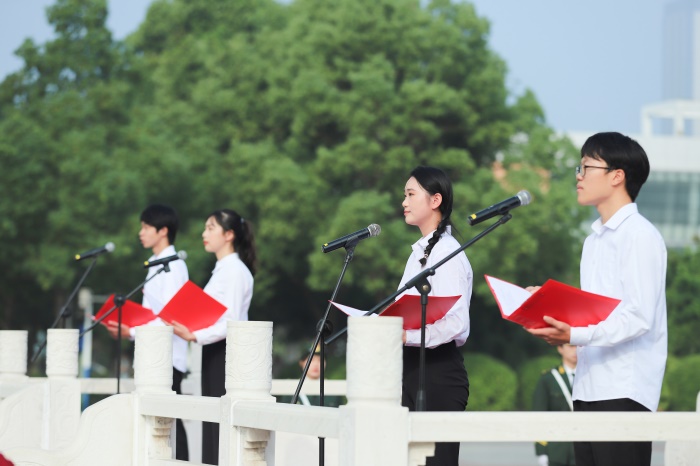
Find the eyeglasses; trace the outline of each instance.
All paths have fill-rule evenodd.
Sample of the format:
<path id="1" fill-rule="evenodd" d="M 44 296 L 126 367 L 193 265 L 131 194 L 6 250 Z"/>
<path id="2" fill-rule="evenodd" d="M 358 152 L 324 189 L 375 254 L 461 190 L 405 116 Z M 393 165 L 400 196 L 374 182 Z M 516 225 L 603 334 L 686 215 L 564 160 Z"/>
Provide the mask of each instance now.
<path id="1" fill-rule="evenodd" d="M 588 169 L 604 169 L 608 172 L 609 172 L 615 169 L 614 168 L 608 167 L 594 166 L 584 165 L 580 165 L 575 167 L 575 171 L 576 175 L 580 175 L 585 178 L 587 168 Z"/>

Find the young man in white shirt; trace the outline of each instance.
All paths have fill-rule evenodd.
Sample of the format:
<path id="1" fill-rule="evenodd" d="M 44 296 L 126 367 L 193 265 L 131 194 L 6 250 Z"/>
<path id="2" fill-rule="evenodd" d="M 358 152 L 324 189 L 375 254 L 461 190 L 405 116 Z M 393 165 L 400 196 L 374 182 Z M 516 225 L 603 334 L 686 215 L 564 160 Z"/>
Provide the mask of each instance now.
<path id="1" fill-rule="evenodd" d="M 167 205 L 153 204 L 147 207 L 141 214 L 141 227 L 139 233 L 139 239 L 145 249 L 151 249 L 153 255 L 148 259 L 151 261 L 175 255 L 176 251 L 174 245 L 179 223 L 176 211 Z M 170 300 L 189 279 L 187 266 L 183 260 L 176 260 L 169 263 L 170 272 L 162 272 L 147 282 L 143 289 L 143 296 L 142 305 L 152 310 L 155 315 L 159 314 L 164 307 Z M 173 389 L 177 394 L 181 394 L 181 382 L 187 370 L 187 357 L 188 343 L 177 335 L 173 335 Z M 176 460 L 189 460 L 186 434 L 182 420 L 176 419 Z M 135 329 L 122 324 L 122 337 L 134 339 Z M 115 339 L 118 334 L 118 323 L 108 323 L 106 328 Z M 148 269 L 147 278 L 153 277 L 163 266 L 155 266 Z M 152 323 L 162 323 L 157 319 Z"/>
<path id="2" fill-rule="evenodd" d="M 578 346 L 578 365 L 573 389 L 574 411 L 655 411 L 658 407 L 667 354 L 667 323 L 665 289 L 667 255 L 664 241 L 655 227 L 639 213 L 634 202 L 650 171 L 648 159 L 642 147 L 629 137 L 613 132 L 592 135 L 581 149 L 581 165 L 576 168 L 578 204 L 595 206 L 601 217 L 592 224 L 593 233 L 585 240 L 581 261 L 581 289 L 622 300 L 606 321 L 586 327 L 573 327 L 549 317 L 544 318 L 550 327 L 528 331 L 554 345 L 568 343 Z M 651 461 L 651 442 L 575 442 L 576 466 L 648 466 Z"/>

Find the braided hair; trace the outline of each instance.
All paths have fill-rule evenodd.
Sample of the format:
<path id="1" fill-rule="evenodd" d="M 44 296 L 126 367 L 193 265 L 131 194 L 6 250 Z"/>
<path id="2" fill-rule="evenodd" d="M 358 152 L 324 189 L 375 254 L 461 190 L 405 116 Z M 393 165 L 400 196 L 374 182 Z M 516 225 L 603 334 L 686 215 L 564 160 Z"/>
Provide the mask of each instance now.
<path id="1" fill-rule="evenodd" d="M 256 257 L 255 242 L 251 224 L 247 219 L 245 219 L 232 209 L 220 209 L 210 214 L 207 218 L 213 217 L 218 224 L 222 227 L 224 231 L 233 231 L 234 235 L 233 246 L 242 261 L 247 267 L 253 276 L 255 276 L 257 264 Z"/>
<path id="2" fill-rule="evenodd" d="M 431 196 L 439 193 L 442 197 L 442 201 L 439 207 L 442 217 L 425 250 L 425 254 L 420 260 L 421 265 L 425 266 L 428 258 L 435 245 L 440 239 L 441 235 L 446 231 L 447 227 L 452 225 L 451 218 L 453 203 L 453 194 L 452 183 L 445 173 L 439 168 L 424 166 L 419 166 L 411 171 L 410 176 L 415 178 L 422 188 L 426 190 Z"/>

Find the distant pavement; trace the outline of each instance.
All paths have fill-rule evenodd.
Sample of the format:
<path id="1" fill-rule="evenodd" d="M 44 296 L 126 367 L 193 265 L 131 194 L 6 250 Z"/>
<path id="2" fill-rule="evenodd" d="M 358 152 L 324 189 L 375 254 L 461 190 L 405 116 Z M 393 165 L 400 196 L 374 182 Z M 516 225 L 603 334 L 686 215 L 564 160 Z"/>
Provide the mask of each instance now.
<path id="1" fill-rule="evenodd" d="M 459 466 L 537 466 L 537 461 L 535 456 L 533 443 L 515 442 L 508 442 L 488 443 L 483 442 L 479 443 L 461 443 L 460 452 L 460 461 Z M 663 466 L 665 442 L 653 442 L 652 447 L 652 466 Z"/>

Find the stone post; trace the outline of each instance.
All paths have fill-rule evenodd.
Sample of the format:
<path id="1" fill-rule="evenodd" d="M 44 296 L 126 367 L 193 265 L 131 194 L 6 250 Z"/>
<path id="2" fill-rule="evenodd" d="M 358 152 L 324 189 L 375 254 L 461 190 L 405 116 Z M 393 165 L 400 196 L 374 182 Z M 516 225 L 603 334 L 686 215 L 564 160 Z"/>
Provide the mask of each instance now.
<path id="1" fill-rule="evenodd" d="M 238 466 L 266 465 L 265 452 L 271 432 L 254 429 L 238 428 L 232 425 L 232 408 L 236 401 L 251 400 L 274 403 L 275 399 L 270 395 L 272 379 L 272 322 L 248 321 L 230 321 L 227 328 L 225 396 L 221 400 L 222 415 L 220 429 L 219 464 L 226 464 Z"/>
<path id="2" fill-rule="evenodd" d="M 48 450 L 66 447 L 74 440 L 79 428 L 81 409 L 81 402 L 80 383 L 78 379 L 78 343 L 79 331 L 75 329 L 49 329 L 47 335 L 46 372 L 48 380 L 45 386 L 44 406 L 42 418 L 43 431 L 41 447 Z"/>
<path id="3" fill-rule="evenodd" d="M 402 341 L 403 319 L 395 317 L 368 318 L 364 317 L 350 317 L 348 321 L 347 362 L 347 405 L 340 407 L 341 413 L 339 460 L 340 466 L 404 466 L 408 464 L 408 409 L 401 406 L 402 372 Z"/>
<path id="4" fill-rule="evenodd" d="M 28 332 L 23 330 L 0 330 L 0 382 L 5 381 L 23 381 L 27 379 Z"/>
<path id="5" fill-rule="evenodd" d="M 139 396 L 147 394 L 155 394 L 174 395 L 172 388 L 173 379 L 172 348 L 173 328 L 168 326 L 157 326 L 141 326 L 136 328 L 134 370 L 135 396 L 134 405 L 136 419 L 135 436 L 136 442 L 134 450 L 136 456 L 134 464 L 148 464 L 148 459 L 172 459 L 171 429 L 173 424 L 173 419 L 153 416 L 139 416 Z"/>

